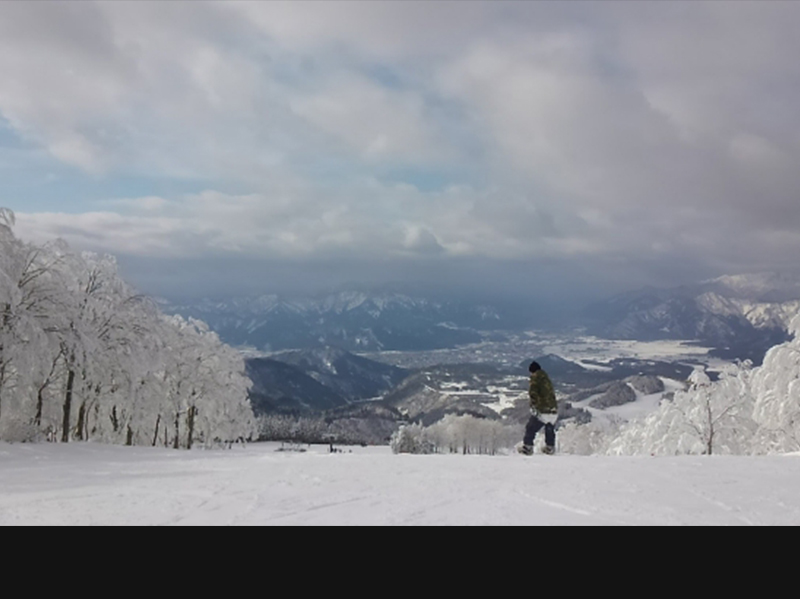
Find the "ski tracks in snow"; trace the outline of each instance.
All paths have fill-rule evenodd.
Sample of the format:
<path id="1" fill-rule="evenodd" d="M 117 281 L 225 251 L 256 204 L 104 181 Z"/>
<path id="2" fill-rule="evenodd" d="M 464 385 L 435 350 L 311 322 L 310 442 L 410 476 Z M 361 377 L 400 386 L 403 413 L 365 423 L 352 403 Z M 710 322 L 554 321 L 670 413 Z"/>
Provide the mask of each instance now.
<path id="1" fill-rule="evenodd" d="M 385 525 L 406 526 L 447 525 L 773 525 L 800 524 L 800 461 L 796 458 L 647 458 L 617 458 L 572 456 L 520 458 L 446 455 L 430 456 L 393 456 L 387 448 L 355 449 L 352 454 L 327 454 L 323 448 L 312 448 L 305 454 L 281 454 L 269 445 L 252 445 L 245 450 L 184 452 L 85 445 L 73 447 L 32 447 L 0 446 L 0 525 L 165 525 L 169 526 L 328 525 Z"/>

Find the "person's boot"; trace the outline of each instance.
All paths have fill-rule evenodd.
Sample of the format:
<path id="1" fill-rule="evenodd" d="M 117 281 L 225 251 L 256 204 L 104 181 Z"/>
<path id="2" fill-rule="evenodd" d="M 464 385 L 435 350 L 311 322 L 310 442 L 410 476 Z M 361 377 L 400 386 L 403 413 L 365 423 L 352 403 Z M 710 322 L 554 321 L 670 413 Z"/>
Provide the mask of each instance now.
<path id="1" fill-rule="evenodd" d="M 534 455 L 533 454 L 533 446 L 529 445 L 521 444 L 518 447 L 518 452 L 523 455 L 530 456 Z"/>
<path id="2" fill-rule="evenodd" d="M 551 456 L 555 454 L 555 447 L 551 446 L 545 446 L 544 450 L 543 448 L 543 452 L 546 456 L 547 455 Z"/>

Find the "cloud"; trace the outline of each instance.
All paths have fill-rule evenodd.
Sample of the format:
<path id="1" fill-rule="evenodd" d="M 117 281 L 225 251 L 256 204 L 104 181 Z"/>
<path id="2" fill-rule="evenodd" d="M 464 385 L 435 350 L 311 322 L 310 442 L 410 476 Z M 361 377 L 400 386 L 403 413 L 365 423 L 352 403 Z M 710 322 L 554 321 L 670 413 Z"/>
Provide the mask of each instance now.
<path id="1" fill-rule="evenodd" d="M 411 252 L 422 254 L 437 255 L 442 254 L 445 250 L 431 231 L 425 227 L 417 226 L 412 226 L 407 229 L 404 242 L 404 247 Z"/>
<path id="2" fill-rule="evenodd" d="M 155 212 L 162 211 L 168 207 L 169 201 L 163 198 L 156 196 L 150 196 L 141 198 L 109 200 L 102 203 L 111 207 L 115 207 L 119 209 L 127 209 L 139 212 Z"/>
<path id="3" fill-rule="evenodd" d="M 91 172 L 99 172 L 103 167 L 102 153 L 104 144 L 103 120 L 115 117 L 113 107 L 122 103 L 127 80 L 132 74 L 133 65 L 115 44 L 111 24 L 97 5 L 85 3 L 69 4 L 44 2 L 35 4 L 11 2 L 0 6 L 0 71 L 3 81 L 0 85 L 0 112 L 14 128 L 28 138 L 44 145 L 58 159 Z"/>
<path id="4" fill-rule="evenodd" d="M 242 14 L 225 3 L 156 6 L 145 3 L 4 3 L 0 8 L 0 73 L 0 113 L 17 131 L 47 148 L 55 158 L 98 177 L 124 173 L 257 182 L 272 168 L 297 168 L 330 160 L 329 156 L 349 152 L 352 162 L 410 164 L 434 160 L 441 163 L 449 153 L 446 141 L 437 136 L 424 99 L 415 89 L 391 90 L 364 74 L 363 66 L 341 57 L 308 56 L 265 39 Z"/>
<path id="5" fill-rule="evenodd" d="M 181 239 L 185 243 L 183 251 L 190 252 L 191 237 L 199 237 L 201 232 L 195 231 L 193 236 L 184 222 L 166 218 L 149 218 L 125 216 L 112 212 L 91 212 L 79 214 L 53 213 L 18 214 L 16 232 L 24 239 L 42 243 L 58 238 L 64 239 L 78 248 L 138 255 L 163 255 L 172 252 Z M 207 240 L 196 240 L 192 241 L 204 247 Z"/>
<path id="6" fill-rule="evenodd" d="M 373 180 L 338 192 L 332 198 L 330 190 L 309 185 L 286 182 L 271 189 L 268 193 L 233 195 L 211 190 L 170 200 L 152 197 L 118 200 L 108 203 L 126 212 L 90 212 L 78 214 L 48 213 L 19 213 L 19 232 L 23 237 L 40 241 L 55 237 L 63 237 L 79 246 L 137 255 L 173 257 L 222 252 L 269 258 L 289 258 L 372 255 L 422 253 L 443 250 L 432 229 L 456 246 L 467 235 L 474 235 L 478 226 L 461 207 L 469 204 L 475 194 L 463 192 L 457 197 L 446 194 L 424 193 L 405 187 L 386 188 Z M 468 246 L 471 253 L 481 252 L 477 238 Z M 391 212 L 402 212 L 402 218 L 394 219 Z M 458 227 L 470 229 L 459 233 Z"/>
<path id="7" fill-rule="evenodd" d="M 472 2 L 456 6 L 443 2 L 410 3 L 403 0 L 392 0 L 368 3 L 355 0 L 312 4 L 301 4 L 288 0 L 265 3 L 233 2 L 227 4 L 231 11 L 242 15 L 272 39 L 296 52 L 313 53 L 340 51 L 345 46 L 365 60 L 392 62 L 446 55 L 486 33 L 487 25 L 498 16 L 498 7 L 485 2 Z"/>
<path id="8" fill-rule="evenodd" d="M 512 165 L 513 177 L 527 179 L 542 203 L 583 220 L 589 239 L 599 243 L 598 250 L 613 255 L 630 255 L 656 248 L 690 249 L 709 239 L 714 241 L 697 259 L 710 261 L 737 253 L 743 243 L 754 261 L 789 264 L 784 253 L 762 254 L 756 236 L 779 225 L 774 217 L 786 217 L 787 205 L 800 183 L 787 155 L 799 156 L 796 140 L 788 144 L 784 129 L 777 131 L 762 114 L 764 105 L 779 106 L 785 124 L 798 125 L 798 88 L 782 80 L 782 67 L 798 44 L 781 35 L 778 45 L 769 35 L 773 28 L 789 33 L 777 20 L 798 19 L 798 11 L 786 9 L 750 21 L 753 6 L 728 10 L 725 5 L 706 3 L 696 11 L 705 18 L 698 27 L 691 18 L 699 15 L 654 7 L 650 10 L 637 9 L 616 24 L 613 45 L 608 45 L 608 14 L 591 28 L 569 28 L 521 41 L 499 39 L 479 44 L 441 70 L 441 89 L 469 104 L 473 113 L 480 114 L 497 163 Z M 613 5 L 609 12 L 618 17 L 623 9 Z M 797 226 L 799 213 L 793 209 L 792 226 Z M 772 80 L 773 85 L 762 87 L 757 83 Z M 745 39 L 746 52 L 736 44 Z"/>
<path id="9" fill-rule="evenodd" d="M 587 255 L 597 253 L 597 243 L 586 239 L 583 231 L 560 230 L 555 216 L 537 208 L 521 194 L 509 199 L 504 192 L 478 190 L 462 186 L 440 191 L 422 191 L 407 184 L 386 184 L 374 179 L 366 179 L 335 189 L 289 177 L 273 181 L 267 190 L 255 194 L 235 195 L 212 190 L 170 198 L 146 197 L 99 202 L 106 210 L 76 214 L 56 213 L 19 213 L 19 233 L 25 238 L 40 241 L 59 236 L 82 248 L 155 258 L 173 258 L 219 254 L 266 259 L 380 261 L 387 259 L 467 258 L 516 259 Z"/>
<path id="10" fill-rule="evenodd" d="M 502 3 L 388 2 L 300 3 L 0 3 L 0 115 L 17 136 L 85 175 L 85 184 L 146 177 L 170 183 L 123 194 L 121 182 L 104 202 L 88 203 L 75 191 L 64 209 L 38 212 L 21 208 L 19 231 L 35 239 L 59 234 L 78 245 L 143 257 L 231 256 L 293 261 L 360 260 L 436 263 L 459 260 L 553 262 L 583 274 L 589 264 L 599 273 L 628 272 L 631 282 L 704 270 L 792 269 L 798 248 L 800 175 L 794 165 L 800 157 L 800 67 L 796 62 L 800 8 L 791 3 Z"/>
<path id="11" fill-rule="evenodd" d="M 390 89 L 375 83 L 364 76 L 346 73 L 331 78 L 323 87 L 313 93 L 304 95 L 299 94 L 291 102 L 292 111 L 320 130 L 331 135 L 353 151 L 357 157 L 369 163 L 390 161 L 395 163 L 420 164 L 442 163 L 453 154 L 444 141 L 436 135 L 437 124 L 428 114 L 423 100 L 419 94 L 405 90 Z"/>

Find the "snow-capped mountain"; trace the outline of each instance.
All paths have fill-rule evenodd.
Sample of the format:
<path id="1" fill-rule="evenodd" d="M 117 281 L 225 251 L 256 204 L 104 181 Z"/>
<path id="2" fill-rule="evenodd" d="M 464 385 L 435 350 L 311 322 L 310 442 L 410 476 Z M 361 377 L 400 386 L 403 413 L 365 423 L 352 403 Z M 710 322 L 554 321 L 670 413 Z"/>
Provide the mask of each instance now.
<path id="1" fill-rule="evenodd" d="M 745 299 L 725 297 L 713 292 L 703 294 L 697 298 L 698 305 L 703 309 L 711 313 L 723 316 L 731 316 L 735 317 L 742 316 L 757 329 L 787 329 L 792 319 L 800 313 L 800 300 L 796 299 L 790 301 L 775 303 L 754 301 Z"/>
<path id="2" fill-rule="evenodd" d="M 478 330 L 498 328 L 500 317 L 497 311 L 490 307 L 433 301 L 392 293 L 371 294 L 359 292 L 343 292 L 319 298 L 287 299 L 272 295 L 219 302 L 207 300 L 188 305 L 163 305 L 164 310 L 205 321 L 226 343 L 236 346 L 247 346 L 266 351 L 309 348 L 332 345 L 355 351 L 440 349 L 481 340 Z"/>
<path id="3" fill-rule="evenodd" d="M 742 275 L 725 276 L 701 282 L 699 286 L 709 292 L 715 292 L 722 296 L 748 300 L 759 303 L 780 303 L 800 299 L 800 277 L 777 273 L 759 273 Z"/>
<path id="4" fill-rule="evenodd" d="M 727 276 L 673 289 L 648 288 L 620 295 L 592 306 L 587 311 L 592 331 L 600 336 L 643 340 L 660 339 L 694 339 L 727 351 L 730 357 L 750 358 L 759 361 L 768 348 L 785 341 L 789 323 L 800 311 L 800 278 L 770 273 L 760 274 Z"/>

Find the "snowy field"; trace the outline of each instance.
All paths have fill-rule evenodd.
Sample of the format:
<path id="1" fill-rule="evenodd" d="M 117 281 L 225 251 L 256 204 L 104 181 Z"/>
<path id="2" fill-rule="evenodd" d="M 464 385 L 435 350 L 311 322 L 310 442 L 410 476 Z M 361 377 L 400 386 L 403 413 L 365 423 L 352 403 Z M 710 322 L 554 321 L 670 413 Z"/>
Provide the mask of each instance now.
<path id="1" fill-rule="evenodd" d="M 601 370 L 605 367 L 601 365 L 617 359 L 631 359 L 651 361 L 702 363 L 714 369 L 718 369 L 729 362 L 709 356 L 711 348 L 696 345 L 691 341 L 670 340 L 650 341 L 621 340 L 605 339 L 589 336 L 580 336 L 563 338 L 542 336 L 543 343 L 542 352 L 546 354 L 555 354 L 561 357 L 579 363 L 583 368 Z"/>
<path id="2" fill-rule="evenodd" d="M 179 451 L 94 445 L 0 445 L 0 525 L 426 525 L 800 525 L 800 456 L 750 458 L 734 457 L 624 458 L 561 456 L 524 458 L 520 456 L 393 456 L 387 448 L 357 448 L 351 453 L 329 454 L 320 446 L 303 453 L 278 453 L 274 444 L 254 445 L 229 451 Z"/>
<path id="3" fill-rule="evenodd" d="M 522 360 L 552 354 L 577 363 L 589 370 L 608 370 L 608 363 L 617 359 L 632 359 L 646 361 L 661 361 L 675 363 L 705 364 L 712 369 L 717 370 L 729 362 L 709 355 L 712 348 L 700 346 L 689 340 L 667 340 L 647 342 L 643 341 L 606 339 L 582 335 L 559 335 L 531 330 L 523 335 L 514 335 L 506 341 L 486 341 L 450 349 L 419 351 L 393 351 L 359 354 L 364 357 L 381 362 L 405 368 L 423 368 L 437 365 L 487 364 L 505 367 L 519 367 Z"/>

